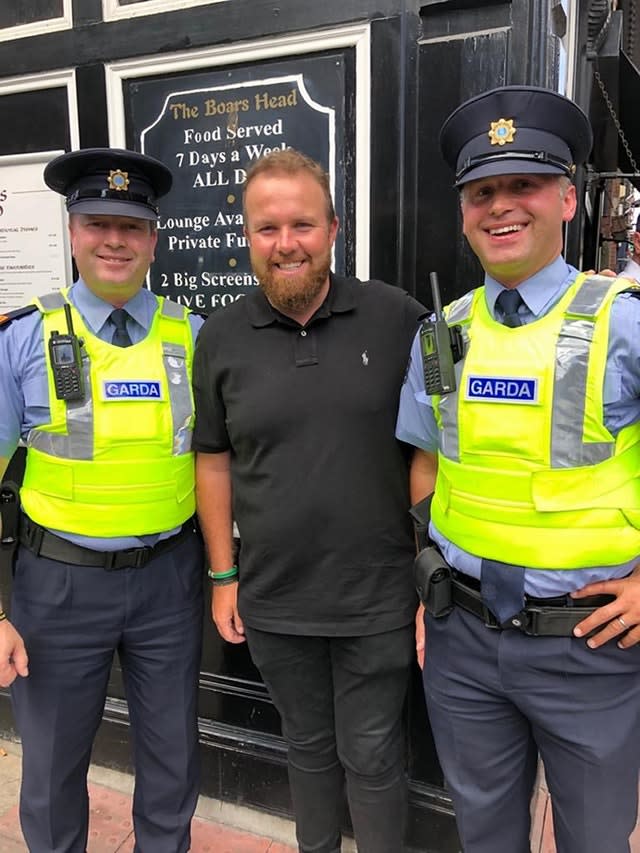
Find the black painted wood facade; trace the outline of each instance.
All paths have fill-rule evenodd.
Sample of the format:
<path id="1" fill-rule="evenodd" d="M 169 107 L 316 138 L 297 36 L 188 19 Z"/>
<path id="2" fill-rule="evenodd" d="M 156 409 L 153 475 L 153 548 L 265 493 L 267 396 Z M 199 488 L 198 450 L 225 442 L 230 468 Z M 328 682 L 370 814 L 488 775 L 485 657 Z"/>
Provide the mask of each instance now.
<path id="1" fill-rule="evenodd" d="M 160 80 L 218 73 L 227 66 L 242 74 L 251 69 L 253 56 L 276 45 L 271 61 L 284 57 L 290 66 L 313 54 L 339 49 L 345 68 L 340 152 L 345 184 L 343 222 L 347 230 L 343 266 L 347 273 L 367 274 L 400 285 L 429 305 L 426 283 L 431 269 L 439 272 L 445 302 L 479 282 L 480 271 L 465 245 L 459 228 L 456 195 L 437 151 L 437 131 L 444 117 L 463 99 L 502 83 L 558 84 L 560 32 L 554 33 L 554 0 L 323 0 L 230 0 L 179 4 L 179 9 L 136 14 L 166 5 L 166 0 L 123 0 L 114 14 L 115 0 L 24 0 L 18 13 L 0 13 L 0 164 L 3 155 L 116 144 L 140 145 L 126 95 L 135 79 Z M 245 648 L 222 643 L 207 622 L 200 685 L 200 720 L 203 760 L 203 794 L 285 815 L 291 813 L 279 720 Z M 417 850 L 451 853 L 459 849 L 452 811 L 432 744 L 417 667 L 407 702 L 407 756 L 411 785 L 410 842 Z M 129 768 L 126 704 L 118 669 L 115 665 L 103 724 L 93 760 L 120 769 Z M 60 18 L 71 8 L 71 25 L 36 34 L 27 28 L 49 17 Z M 0 730 L 13 733 L 8 695 L 0 693 Z M 334 34 L 356 28 L 351 44 L 347 35 L 336 49 Z M 1 585 L 6 598 L 9 592 L 9 570 L 3 566 Z M 229 65 L 226 51 L 239 50 L 238 59 Z M 19 452 L 11 467 L 17 477 L 21 462 Z M 122 102 L 109 95 L 119 84 Z M 292 51 L 287 45 L 288 37 L 300 40 Z M 193 66 L 189 58 L 202 54 L 204 60 Z M 155 63 L 150 78 L 143 63 Z"/>

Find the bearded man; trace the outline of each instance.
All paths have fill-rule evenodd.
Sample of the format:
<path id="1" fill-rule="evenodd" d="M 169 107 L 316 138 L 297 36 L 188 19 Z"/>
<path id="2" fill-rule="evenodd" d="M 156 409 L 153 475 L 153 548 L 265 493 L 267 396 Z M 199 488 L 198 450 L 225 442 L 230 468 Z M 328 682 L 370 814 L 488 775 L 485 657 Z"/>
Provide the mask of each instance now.
<path id="1" fill-rule="evenodd" d="M 394 437 L 395 415 L 412 338 L 424 309 L 403 291 L 378 281 L 364 282 L 330 273 L 331 253 L 338 228 L 327 175 L 317 163 L 291 148 L 264 156 L 248 172 L 244 194 L 244 225 L 259 289 L 208 319 L 200 335 L 194 362 L 198 510 L 209 553 L 213 618 L 221 637 L 234 644 L 245 641 L 279 712 L 288 746 L 289 776 L 300 852 L 340 853 L 344 782 L 359 853 L 399 853 L 403 848 L 406 802 L 402 711 L 411 659 L 416 600 L 412 580 L 413 540 L 409 520 L 408 464 L 403 447 Z M 242 542 L 240 565 L 234 566 L 232 529 L 235 518 Z"/>

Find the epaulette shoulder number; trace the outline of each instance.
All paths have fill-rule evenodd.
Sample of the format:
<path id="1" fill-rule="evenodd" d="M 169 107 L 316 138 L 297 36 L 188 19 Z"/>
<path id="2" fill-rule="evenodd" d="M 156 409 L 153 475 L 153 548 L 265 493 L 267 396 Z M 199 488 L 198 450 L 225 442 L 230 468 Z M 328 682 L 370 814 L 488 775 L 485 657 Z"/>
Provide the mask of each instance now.
<path id="1" fill-rule="evenodd" d="M 32 304 L 1 314 L 0 315 L 0 330 L 7 328 L 15 320 L 33 313 L 38 310 L 37 306 Z"/>

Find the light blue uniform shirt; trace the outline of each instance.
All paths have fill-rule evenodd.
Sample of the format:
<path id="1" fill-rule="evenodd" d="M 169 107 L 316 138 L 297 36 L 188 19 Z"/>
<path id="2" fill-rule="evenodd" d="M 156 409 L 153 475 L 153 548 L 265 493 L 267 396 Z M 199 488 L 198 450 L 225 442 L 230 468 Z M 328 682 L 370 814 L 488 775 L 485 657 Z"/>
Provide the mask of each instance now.
<path id="1" fill-rule="evenodd" d="M 625 267 L 620 274 L 622 276 L 634 279 L 640 284 L 640 263 L 636 262 L 634 259 L 630 259 L 627 263 Z"/>
<path id="2" fill-rule="evenodd" d="M 31 428 L 50 422 L 50 415 L 47 370 L 40 311 L 17 319 L 0 332 L 0 444 L 0 457 L 11 458 L 20 439 L 25 439 Z M 69 299 L 82 316 L 88 328 L 101 340 L 111 342 L 115 328 L 108 318 L 114 307 L 98 297 L 80 279 L 69 289 Z M 144 287 L 124 306 L 130 316 L 127 322 L 127 330 L 134 345 L 146 337 L 158 306 L 157 298 Z M 150 545 L 175 533 L 179 528 L 159 535 L 103 539 L 83 537 L 55 530 L 51 531 L 78 544 L 100 550 L 117 550 Z M 202 317 L 191 314 L 189 318 L 194 338 L 205 321 Z"/>
<path id="3" fill-rule="evenodd" d="M 613 303 L 610 322 L 610 336 L 604 387 L 604 423 L 614 436 L 624 427 L 640 420 L 640 299 L 627 294 L 620 294 Z M 437 453 L 440 438 L 430 397 L 425 393 L 419 332 L 413 342 L 406 381 L 402 388 L 396 431 L 397 438 L 432 453 Z M 523 325 L 543 316 L 556 304 L 579 273 L 560 257 L 517 288 L 525 304 L 519 308 Z M 625 564 L 567 571 L 549 570 L 526 570 L 525 575 L 525 593 L 537 597 L 550 597 L 576 590 L 593 581 L 622 577 L 629 573 L 639 559 L 635 559 Z M 430 535 L 440 548 L 447 562 L 460 571 L 475 578 L 480 579 L 481 557 L 463 550 L 447 539 L 431 523 Z M 501 320 L 496 308 L 496 300 L 504 287 L 487 275 L 485 281 L 485 295 L 488 308 L 493 318 Z"/>

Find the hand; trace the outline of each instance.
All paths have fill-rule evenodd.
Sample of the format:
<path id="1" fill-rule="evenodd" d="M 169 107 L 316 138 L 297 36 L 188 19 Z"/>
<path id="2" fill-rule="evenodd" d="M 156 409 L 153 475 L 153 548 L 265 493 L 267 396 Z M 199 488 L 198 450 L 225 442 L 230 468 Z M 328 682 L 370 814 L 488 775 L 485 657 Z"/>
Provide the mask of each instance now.
<path id="1" fill-rule="evenodd" d="M 424 605 L 420 604 L 415 617 L 415 632 L 416 652 L 418 663 L 421 669 L 423 669 L 424 665 L 425 646 L 426 636 L 424 620 Z"/>
<path id="2" fill-rule="evenodd" d="M 598 271 L 597 275 L 608 277 L 615 278 L 617 277 L 617 273 L 609 268 Z M 586 276 L 596 275 L 596 269 L 591 269 L 584 272 Z"/>
<path id="3" fill-rule="evenodd" d="M 574 636 L 581 637 L 602 626 L 604 628 L 587 640 L 587 645 L 594 649 L 619 636 L 618 646 L 623 649 L 628 648 L 640 642 L 640 563 L 627 578 L 592 583 L 571 595 L 576 600 L 587 596 L 605 594 L 616 596 L 615 600 L 596 609 L 596 611 L 577 625 L 574 630 Z"/>
<path id="4" fill-rule="evenodd" d="M 212 618 L 221 637 L 229 642 L 237 644 L 245 642 L 244 627 L 237 609 L 237 600 L 238 582 L 222 585 L 212 585 L 212 599 L 211 603 L 212 613 Z"/>
<path id="5" fill-rule="evenodd" d="M 0 687 L 7 687 L 11 685 L 17 676 L 28 677 L 28 657 L 23 639 L 7 618 L 0 622 Z"/>

